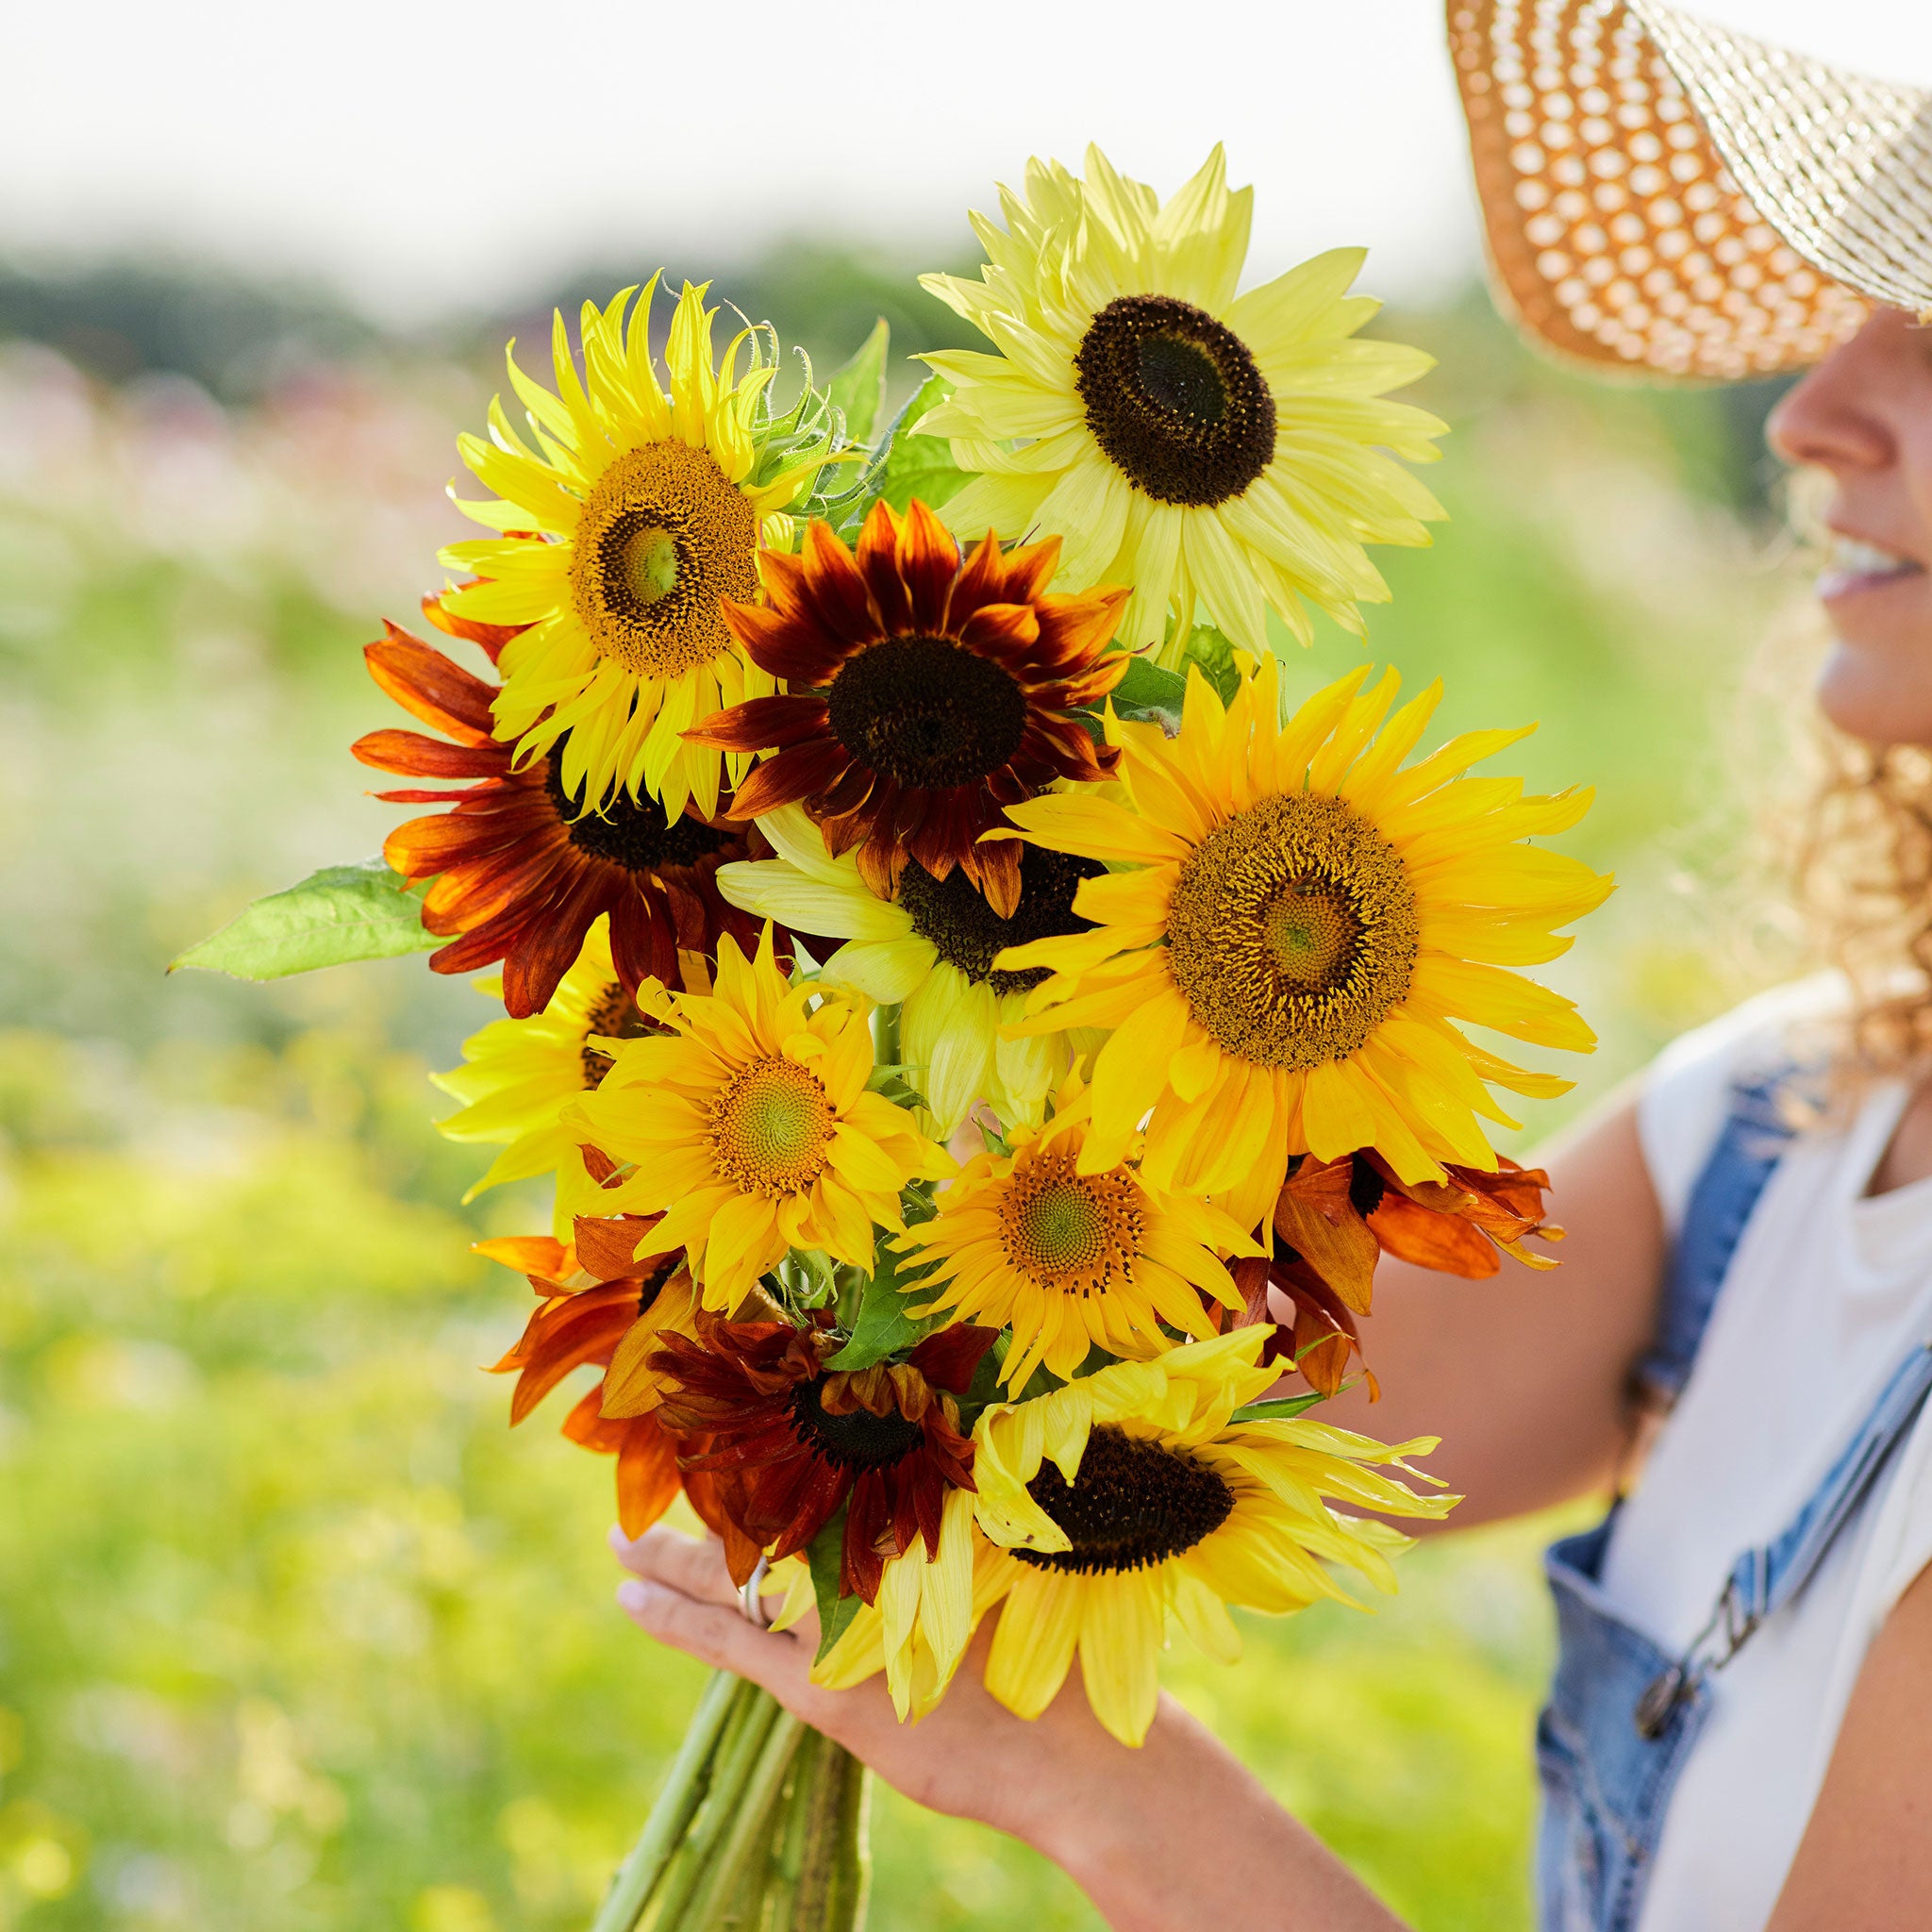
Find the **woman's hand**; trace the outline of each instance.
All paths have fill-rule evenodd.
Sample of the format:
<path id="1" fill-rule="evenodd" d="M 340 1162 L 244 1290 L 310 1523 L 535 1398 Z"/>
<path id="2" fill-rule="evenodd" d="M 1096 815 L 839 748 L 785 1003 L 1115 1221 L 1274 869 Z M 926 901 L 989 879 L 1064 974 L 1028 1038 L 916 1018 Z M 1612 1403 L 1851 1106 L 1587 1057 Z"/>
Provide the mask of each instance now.
<path id="1" fill-rule="evenodd" d="M 613 1528 L 611 1547 L 632 1576 L 618 1587 L 618 1603 L 649 1635 L 760 1685 L 805 1721 L 855 1754 L 902 1793 L 928 1808 L 986 1823 L 1049 1851 L 1055 1816 L 1076 1806 L 1082 1793 L 1117 1779 L 1135 1755 L 1097 1724 L 1077 1685 L 1070 1687 L 1037 1723 L 1019 1719 L 991 1696 L 982 1684 L 990 1625 L 983 1628 L 939 1708 L 916 1724 L 901 1724 L 880 1676 L 848 1691 L 826 1690 L 808 1678 L 820 1633 L 815 1614 L 784 1633 L 758 1629 L 742 1614 L 719 1543 L 658 1527 L 632 1542 Z"/>
<path id="2" fill-rule="evenodd" d="M 982 1680 L 990 1628 L 981 1629 L 940 1707 L 917 1724 L 900 1724 L 880 1677 L 850 1690 L 825 1690 L 808 1680 L 819 1630 L 811 1616 L 783 1634 L 757 1628 L 742 1616 L 719 1544 L 657 1527 L 633 1542 L 613 1529 L 610 1543 L 631 1576 L 618 1587 L 619 1605 L 648 1634 L 760 1685 L 806 1722 L 850 1750 L 905 1795 L 926 1807 L 994 1825 L 1032 1845 L 1071 1874 L 1117 1932 L 1225 1932 L 1228 1925 L 1279 1932 L 1401 1932 L 1397 1922 L 1206 1730 L 1165 1696 L 1144 1746 L 1121 1745 L 1093 1718 L 1080 1686 L 1071 1683 L 1038 1721 L 1020 1720 L 986 1692 Z"/>

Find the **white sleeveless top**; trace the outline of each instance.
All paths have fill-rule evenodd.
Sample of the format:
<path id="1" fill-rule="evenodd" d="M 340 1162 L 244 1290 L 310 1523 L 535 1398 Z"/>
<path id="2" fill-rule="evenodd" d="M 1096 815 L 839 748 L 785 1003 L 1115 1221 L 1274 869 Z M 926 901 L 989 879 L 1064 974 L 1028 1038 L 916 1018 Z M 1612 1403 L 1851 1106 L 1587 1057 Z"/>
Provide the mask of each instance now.
<path id="1" fill-rule="evenodd" d="M 1740 1244 L 1690 1376 L 1619 1521 L 1603 1564 L 1602 1584 L 1620 1613 L 1674 1655 L 1706 1624 L 1735 1556 L 1782 1531 L 1812 1491 L 1905 1353 L 1932 1335 L 1932 1178 L 1869 1200 L 1862 1195 L 1909 1095 L 1902 1082 L 1874 1088 L 1849 1120 L 1798 1139 L 1774 1172 Z M 1668 1810 L 1639 1932 L 1759 1932 L 1771 1914 L 1803 1834 L 1864 1656 L 1893 1605 L 1932 1557 L 1932 1403 L 1803 1593 L 1759 1629 L 1713 1682 L 1713 1710 Z M 1836 982 L 1812 980 L 1765 995 L 1674 1043 L 1650 1069 L 1638 1111 L 1642 1148 L 1668 1227 L 1674 1232 L 1728 1112 L 1730 1084 L 1740 1074 L 1777 1064 L 1790 1021 L 1818 1012 L 1840 995 Z"/>

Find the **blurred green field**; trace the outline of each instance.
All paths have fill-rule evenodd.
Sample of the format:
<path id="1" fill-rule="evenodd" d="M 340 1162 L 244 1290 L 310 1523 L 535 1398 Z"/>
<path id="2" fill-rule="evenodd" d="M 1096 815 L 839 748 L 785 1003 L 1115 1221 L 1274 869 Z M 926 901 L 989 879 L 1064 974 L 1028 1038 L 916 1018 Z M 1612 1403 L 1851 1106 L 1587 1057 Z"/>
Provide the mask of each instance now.
<path id="1" fill-rule="evenodd" d="M 557 1438 L 562 1395 L 512 1437 L 503 1385 L 478 1373 L 519 1331 L 528 1290 L 468 1255 L 469 1241 L 537 1224 L 527 1198 L 455 1205 L 481 1161 L 436 1137 L 425 1074 L 487 1011 L 474 991 L 407 960 L 261 990 L 160 969 L 253 893 L 376 847 L 397 810 L 368 800 L 347 741 L 389 717 L 357 650 L 384 613 L 407 620 L 456 519 L 441 496 L 455 427 L 480 417 L 492 372 L 457 350 L 378 343 L 282 367 L 226 403 L 165 369 L 106 381 L 41 341 L 0 344 L 0 1927 L 261 1932 L 557 1932 L 582 1925 L 680 1733 L 700 1673 L 647 1646 L 610 1607 L 609 1470 Z M 1553 976 L 1582 999 L 1604 1039 L 1576 1104 L 1788 961 L 1789 937 L 1754 908 L 1736 696 L 1744 662 L 1790 588 L 1753 441 L 1763 397 L 1592 391 L 1527 360 L 1476 300 L 1391 324 L 1444 358 L 1419 395 L 1456 425 L 1432 481 L 1454 512 L 1433 551 L 1383 556 L 1396 602 L 1372 615 L 1371 647 L 1415 681 L 1447 680 L 1441 726 L 1542 721 L 1511 763 L 1540 785 L 1595 783 L 1599 802 L 1572 848 L 1621 874 L 1624 888 Z M 1233 1673 L 1174 1658 L 1173 1685 L 1424 1932 L 1526 1925 L 1530 1723 L 1549 1647 L 1534 1561 L 1540 1525 L 1444 1541 L 1406 1559 L 1404 1595 L 1373 1620 L 1325 1607 L 1288 1624 L 1251 1624 L 1251 1656 Z M 877 1932 L 1092 1925 L 1074 1889 L 1015 1845 L 882 1797 L 874 1818 Z M 821 357 L 849 349 L 856 329 L 804 255 L 767 275 Z M 1345 668 L 1359 646 L 1330 635 L 1291 674 L 1306 684 Z"/>

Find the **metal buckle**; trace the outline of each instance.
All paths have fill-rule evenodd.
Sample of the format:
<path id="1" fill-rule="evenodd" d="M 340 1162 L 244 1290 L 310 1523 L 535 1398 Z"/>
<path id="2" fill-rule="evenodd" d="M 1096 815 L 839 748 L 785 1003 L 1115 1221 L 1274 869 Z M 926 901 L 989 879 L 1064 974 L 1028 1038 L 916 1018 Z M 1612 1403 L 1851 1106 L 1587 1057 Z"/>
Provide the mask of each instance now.
<path id="1" fill-rule="evenodd" d="M 1679 1706 L 1694 1693 L 1706 1675 L 1725 1666 L 1762 1621 L 1755 1612 L 1743 1612 L 1735 1575 L 1727 1581 L 1709 1619 L 1676 1662 L 1670 1665 L 1647 1685 L 1634 1708 L 1633 1719 L 1638 1734 L 1650 1742 L 1661 1738 Z M 1721 1645 L 1706 1654 L 1707 1646 L 1722 1631 Z"/>

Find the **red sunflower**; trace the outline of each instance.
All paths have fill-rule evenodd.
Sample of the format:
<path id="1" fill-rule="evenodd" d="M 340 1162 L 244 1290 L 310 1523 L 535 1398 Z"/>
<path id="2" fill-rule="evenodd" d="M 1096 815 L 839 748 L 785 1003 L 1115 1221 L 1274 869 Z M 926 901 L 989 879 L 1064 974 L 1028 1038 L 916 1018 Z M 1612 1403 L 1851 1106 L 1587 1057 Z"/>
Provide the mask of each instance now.
<path id="1" fill-rule="evenodd" d="M 1044 593 L 1058 559 L 1058 539 L 1004 551 L 991 534 L 962 561 L 957 542 L 917 500 L 902 521 L 881 501 L 866 519 L 855 555 L 824 523 L 811 525 L 798 558 L 762 550 L 758 559 L 766 605 L 723 604 L 726 623 L 756 665 L 787 682 L 789 692 L 751 700 L 699 723 L 686 737 L 735 752 L 774 752 L 741 783 L 731 812 L 741 819 L 802 800 L 836 857 L 852 848 L 868 886 L 889 898 L 909 856 L 937 880 L 961 866 L 1001 917 L 1011 917 L 1022 891 L 1018 841 L 976 842 L 984 831 L 1005 824 L 1003 809 L 1063 779 L 1097 782 L 1110 774 L 1118 753 L 1096 745 L 1074 708 L 1098 703 L 1122 678 L 1130 658 L 1107 650 L 1129 593 L 1103 587 L 1074 596 Z"/>
<path id="2" fill-rule="evenodd" d="M 972 1489 L 972 1441 L 960 1429 L 956 1398 L 964 1394 L 996 1331 L 960 1324 L 928 1337 L 905 1360 L 849 1373 L 828 1371 L 823 1363 L 839 1345 L 827 1333 L 777 1322 L 726 1322 L 700 1312 L 695 1341 L 669 1335 L 651 1364 L 665 1380 L 660 1411 L 667 1427 L 683 1439 L 679 1465 L 694 1505 L 724 1539 L 733 1580 L 747 1581 L 762 1550 L 774 1559 L 803 1551 L 843 1504 L 848 1506 L 842 1542 L 841 1592 L 874 1601 L 887 1557 L 903 1555 L 919 1536 L 937 1558 L 944 1497 L 951 1489 Z"/>
<path id="3" fill-rule="evenodd" d="M 365 765 L 410 776 L 477 781 L 456 789 L 399 789 L 376 794 L 393 803 L 455 803 L 453 811 L 408 820 L 391 834 L 383 849 L 391 867 L 412 880 L 435 877 L 422 909 L 425 929 L 455 940 L 430 956 L 429 964 L 441 974 L 466 973 L 503 961 L 505 1008 L 522 1019 L 542 1011 L 598 915 L 608 913 L 614 964 L 628 993 L 651 975 L 680 988 L 679 952 L 714 958 L 719 935 L 729 931 L 747 953 L 757 946 L 760 924 L 724 901 L 714 883 L 719 865 L 771 853 L 756 828 L 715 824 L 689 813 L 669 824 L 658 801 L 619 794 L 599 813 L 587 813 L 561 788 L 564 740 L 517 768 L 514 746 L 493 739 L 491 705 L 498 688 L 468 673 L 425 641 L 390 624 L 384 638 L 364 647 L 372 676 L 397 703 L 444 737 L 396 728 L 367 733 L 351 749 Z M 435 598 L 425 600 L 425 613 L 441 629 L 479 644 L 492 660 L 513 632 L 452 617 Z"/>
<path id="4" fill-rule="evenodd" d="M 479 1252 L 525 1274 L 541 1300 L 518 1342 L 491 1370 L 518 1374 L 509 1420 L 514 1427 L 571 1372 L 589 1363 L 607 1372 L 569 1411 L 562 1434 L 590 1450 L 617 1456 L 617 1513 L 626 1535 L 637 1537 L 662 1514 L 680 1491 L 676 1444 L 657 1412 L 657 1391 L 643 1365 L 676 1320 L 688 1319 L 691 1297 L 680 1253 L 632 1259 L 632 1250 L 648 1233 L 652 1222 L 636 1216 L 603 1223 L 579 1218 L 573 1244 L 533 1236 L 477 1243 Z"/>

